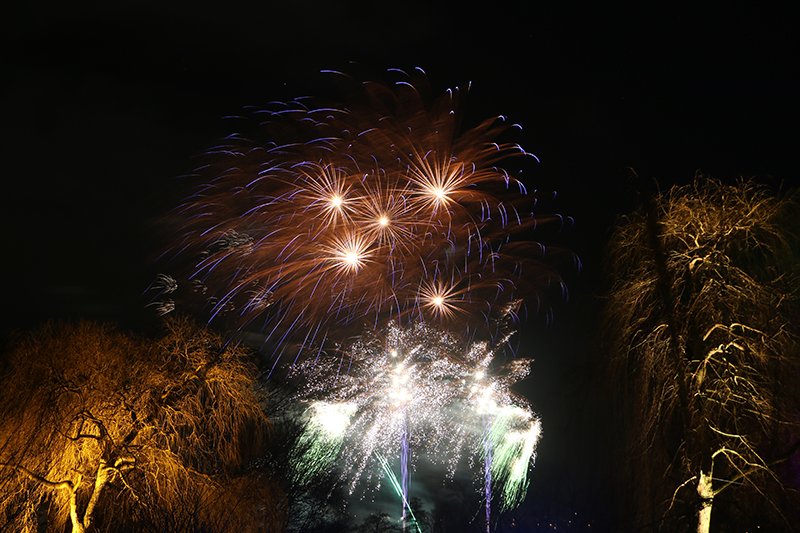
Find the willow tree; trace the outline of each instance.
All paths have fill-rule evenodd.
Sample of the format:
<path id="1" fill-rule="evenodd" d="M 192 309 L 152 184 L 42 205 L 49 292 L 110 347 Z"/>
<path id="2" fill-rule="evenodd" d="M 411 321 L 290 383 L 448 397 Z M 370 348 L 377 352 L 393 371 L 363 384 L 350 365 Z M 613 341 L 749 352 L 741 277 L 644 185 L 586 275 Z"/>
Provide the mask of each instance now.
<path id="1" fill-rule="evenodd" d="M 620 470 L 629 516 L 636 525 L 709 531 L 712 507 L 721 515 L 742 520 L 749 512 L 770 513 L 785 526 L 794 522 L 790 510 L 798 508 L 798 480 L 781 472 L 781 464 L 800 465 L 796 452 L 800 446 L 798 311 L 798 233 L 800 214 L 796 200 L 789 196 L 776 197 L 749 181 L 730 186 L 699 176 L 691 186 L 677 187 L 662 195 L 646 196 L 643 208 L 619 222 L 610 244 L 607 260 L 613 285 L 606 302 L 604 332 L 613 357 L 613 384 L 627 448 Z"/>
<path id="2" fill-rule="evenodd" d="M 0 530 L 86 533 L 90 531 L 281 531 L 286 519 L 281 491 L 249 465 L 254 463 L 269 426 L 257 387 L 256 375 L 241 350 L 225 345 L 222 339 L 182 320 L 168 321 L 166 334 L 157 340 L 142 340 L 94 323 L 50 324 L 12 341 L 3 356 L 0 419 Z"/>

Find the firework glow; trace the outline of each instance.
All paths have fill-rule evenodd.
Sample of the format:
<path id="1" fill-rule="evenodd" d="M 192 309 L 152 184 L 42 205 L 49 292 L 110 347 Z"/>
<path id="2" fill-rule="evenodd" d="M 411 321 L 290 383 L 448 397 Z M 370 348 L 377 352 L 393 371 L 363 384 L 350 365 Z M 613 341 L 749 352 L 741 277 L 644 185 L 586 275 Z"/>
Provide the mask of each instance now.
<path id="1" fill-rule="evenodd" d="M 561 227 L 572 220 L 538 213 L 538 196 L 499 164 L 532 156 L 517 144 L 505 141 L 513 126 L 503 117 L 493 117 L 461 133 L 467 91 L 457 89 L 435 98 L 421 69 L 391 85 L 357 81 L 338 73 L 330 73 L 350 88 L 344 104 L 320 104 L 306 98 L 256 111 L 242 123 L 257 125 L 252 134 L 234 134 L 205 155 L 195 177 L 202 184 L 167 220 L 176 229 L 168 256 L 182 276 L 159 275 L 149 289 L 159 292 L 150 305 L 160 315 L 194 303 L 209 319 L 240 330 L 260 331 L 275 354 L 275 367 L 287 351 L 295 351 L 288 376 L 303 383 L 296 399 L 306 404 L 304 431 L 292 453 L 295 481 L 304 486 L 334 471 L 351 492 L 378 488 L 387 478 L 403 502 L 402 521 L 405 530 L 410 476 L 423 453 L 453 476 L 462 457 L 482 462 L 487 529 L 490 525 L 492 496 L 501 497 L 503 510 L 517 505 L 523 498 L 542 427 L 527 402 L 510 388 L 529 374 L 531 360 L 518 358 L 498 365 L 498 351 L 507 347 L 509 326 L 526 308 L 549 315 L 551 297 L 563 298 L 567 289 L 552 263 L 561 253 L 533 240 L 533 231 L 546 222 Z M 390 467 L 400 462 L 399 477 Z"/>
<path id="2" fill-rule="evenodd" d="M 299 475 L 309 477 L 338 468 L 351 493 L 363 482 L 368 487 L 379 488 L 381 480 L 386 477 L 386 465 L 399 460 L 401 467 L 400 480 L 392 485 L 408 501 L 407 474 L 420 458 L 419 451 L 424 450 L 428 460 L 445 465 L 451 477 L 463 455 L 481 457 L 492 475 L 487 480 L 487 511 L 493 487 L 502 498 L 504 509 L 516 506 L 525 495 L 527 473 L 535 458 L 535 449 L 540 433 L 540 422 L 525 399 L 512 391 L 511 386 L 529 375 L 531 360 L 515 359 L 494 369 L 498 352 L 508 339 L 492 348 L 486 341 L 465 346 L 458 336 L 419 322 L 404 328 L 393 323 L 381 334 L 371 333 L 360 338 L 348 349 L 334 356 L 323 354 L 316 359 L 307 359 L 296 366 L 294 373 L 305 378 L 298 398 L 309 404 L 306 431 L 300 442 L 322 441 L 317 447 L 323 451 L 305 455 L 298 468 Z M 329 424 L 337 430 L 321 432 Z M 336 457 L 329 452 L 334 449 L 339 450 Z M 308 461 L 320 461 L 311 466 Z"/>
<path id="3" fill-rule="evenodd" d="M 471 335 L 496 333 L 490 327 L 499 310 L 524 296 L 537 311 L 546 308 L 548 290 L 564 291 L 563 283 L 550 263 L 553 251 L 531 240 L 534 228 L 545 222 L 566 223 L 560 216 L 533 213 L 538 196 L 498 165 L 503 160 L 533 156 L 515 143 L 497 142 L 513 126 L 502 117 L 492 118 L 460 134 L 466 90 L 449 91 L 434 101 L 425 74 L 420 71 L 392 86 L 369 82 L 358 83 L 338 73 L 336 78 L 350 83 L 352 96 L 342 105 L 315 105 L 306 100 L 279 104 L 252 114 L 260 124 L 253 136 L 233 135 L 205 155 L 204 165 L 197 170 L 197 179 L 206 182 L 168 218 L 178 229 L 168 256 L 188 266 L 181 282 L 185 302 L 196 301 L 212 320 L 228 320 L 238 327 L 256 328 L 285 349 L 288 339 L 306 346 L 352 327 L 383 327 L 392 319 L 408 325 L 420 319 Z M 171 293 L 169 302 L 153 302 L 159 314 L 174 310 L 181 300 Z M 154 287 L 173 291 L 162 279 Z M 249 139 L 266 136 L 263 142 Z"/>
<path id="4" fill-rule="evenodd" d="M 293 456 L 293 462 L 296 472 L 302 472 L 303 476 L 296 476 L 296 481 L 304 485 L 328 471 L 336 460 L 341 450 L 345 434 L 350 423 L 350 419 L 355 412 L 356 406 L 348 403 L 330 404 L 323 402 L 317 402 L 312 407 L 307 420 L 305 430 L 296 446 Z"/>

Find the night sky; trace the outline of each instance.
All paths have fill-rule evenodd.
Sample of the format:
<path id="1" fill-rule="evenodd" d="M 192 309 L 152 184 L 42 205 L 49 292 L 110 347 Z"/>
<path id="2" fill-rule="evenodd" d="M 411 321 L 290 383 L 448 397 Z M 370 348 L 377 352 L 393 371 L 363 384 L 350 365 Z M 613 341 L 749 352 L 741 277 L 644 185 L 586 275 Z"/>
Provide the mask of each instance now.
<path id="1" fill-rule="evenodd" d="M 112 321 L 136 330 L 151 321 L 142 294 L 160 267 L 152 263 L 163 245 L 156 222 L 188 193 L 194 157 L 234 130 L 223 116 L 240 114 L 245 107 L 310 95 L 336 99 L 336 89 L 321 69 L 380 74 L 391 68 L 425 70 L 437 95 L 450 87 L 471 85 L 466 124 L 500 114 L 524 127 L 512 137 L 541 161 L 524 169 L 528 188 L 559 192 L 543 209 L 572 217 L 575 223 L 550 241 L 574 251 L 584 264 L 581 273 L 565 272 L 571 299 L 555 309 L 554 324 L 545 328 L 540 317 L 531 317 L 520 350 L 535 358 L 534 375 L 522 388 L 542 414 L 545 430 L 531 493 L 588 515 L 602 514 L 604 484 L 602 458 L 590 449 L 599 424 L 588 424 L 582 406 L 593 402 L 583 367 L 593 365 L 591 341 L 602 282 L 600 264 L 604 244 L 615 218 L 636 208 L 629 166 L 650 186 L 654 177 L 662 188 L 691 182 L 697 169 L 729 183 L 742 175 L 784 188 L 799 185 L 797 80 L 800 76 L 795 16 L 743 1 L 682 9 L 681 3 L 638 3 L 634 9 L 621 4 L 497 0 L 493 2 L 219 2 L 208 8 L 193 2 L 87 2 L 17 6 L 2 17 L 1 154 L 2 329 L 27 328 L 53 317 L 82 317 Z M 546 489 L 567 476 L 575 488 Z"/>

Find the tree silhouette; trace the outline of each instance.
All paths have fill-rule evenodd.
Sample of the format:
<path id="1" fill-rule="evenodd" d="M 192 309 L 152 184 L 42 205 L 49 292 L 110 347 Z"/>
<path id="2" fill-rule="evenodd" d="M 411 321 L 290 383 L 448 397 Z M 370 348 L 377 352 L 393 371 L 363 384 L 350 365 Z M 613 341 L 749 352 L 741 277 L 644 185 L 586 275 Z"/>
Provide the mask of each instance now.
<path id="1" fill-rule="evenodd" d="M 0 414 L 0 529 L 19 531 L 169 531 L 272 531 L 284 528 L 286 507 L 281 491 L 252 465 L 270 426 L 263 412 L 255 372 L 240 349 L 225 345 L 222 339 L 181 319 L 166 322 L 166 334 L 156 341 L 135 338 L 109 327 L 86 322 L 71 324 L 50 324 L 12 340 L 3 358 Z"/>
<path id="2" fill-rule="evenodd" d="M 391 519 L 388 513 L 385 512 L 371 513 L 355 530 L 356 533 L 400 533 L 404 530 L 400 526 Z"/>
<path id="3" fill-rule="evenodd" d="M 800 393 L 797 383 L 800 355 L 798 344 L 798 203 L 791 197 L 775 197 L 750 181 L 731 186 L 698 175 L 695 184 L 645 199 L 644 208 L 620 221 L 610 244 L 608 259 L 613 285 L 607 300 L 604 332 L 613 357 L 613 388 L 621 420 L 620 434 L 627 445 L 620 471 L 624 510 L 634 525 L 709 531 L 712 507 L 739 525 L 758 512 L 763 525 L 769 519 L 782 528 L 793 527 L 791 513 L 800 507 L 798 480 L 782 476 L 776 465 L 794 456 L 800 446 Z"/>
<path id="4" fill-rule="evenodd" d="M 269 478 L 279 485 L 285 495 L 289 518 L 286 531 L 290 533 L 337 533 L 352 530 L 353 524 L 352 516 L 347 509 L 347 492 L 341 484 L 337 484 L 339 474 L 331 472 L 317 478 L 314 483 L 300 483 L 296 477 L 296 469 L 292 462 L 305 428 L 300 416 L 305 408 L 295 400 L 296 389 L 289 380 L 279 377 L 265 381 L 265 385 L 268 389 L 267 411 L 274 414 L 271 418 L 272 425 L 271 434 L 265 457 L 264 467 L 269 473 Z"/>
<path id="5" fill-rule="evenodd" d="M 433 533 L 478 533 L 486 530 L 486 524 L 481 520 L 484 516 L 479 492 L 475 490 L 472 481 L 456 478 L 438 489 L 434 496 L 433 508 L 431 512 L 431 521 L 433 525 Z"/>

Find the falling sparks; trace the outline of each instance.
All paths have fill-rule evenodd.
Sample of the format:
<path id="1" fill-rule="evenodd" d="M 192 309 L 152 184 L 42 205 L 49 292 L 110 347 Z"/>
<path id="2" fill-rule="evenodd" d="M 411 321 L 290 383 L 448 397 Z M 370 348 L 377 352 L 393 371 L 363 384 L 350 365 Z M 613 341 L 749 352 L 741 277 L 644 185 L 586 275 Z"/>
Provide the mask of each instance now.
<path id="1" fill-rule="evenodd" d="M 463 455 L 483 459 L 488 528 L 492 493 L 500 494 L 507 509 L 523 499 L 540 432 L 540 422 L 524 398 L 512 393 L 511 386 L 528 375 L 531 360 L 516 359 L 500 366 L 495 355 L 507 344 L 507 322 L 516 320 L 523 299 L 549 315 L 549 299 L 564 297 L 566 289 L 553 264 L 554 250 L 531 240 L 533 231 L 544 222 L 564 226 L 571 219 L 534 213 L 538 197 L 500 165 L 530 155 L 518 145 L 496 140 L 512 126 L 499 116 L 461 132 L 465 91 L 456 89 L 432 100 L 425 74 L 419 71 L 392 86 L 341 78 L 355 87 L 351 98 L 341 105 L 315 105 L 308 99 L 279 104 L 253 114 L 260 127 L 254 138 L 235 134 L 207 153 L 196 175 L 200 186 L 168 219 L 176 227 L 174 243 L 167 257 L 185 265 L 182 277 L 160 276 L 150 288 L 170 298 L 150 304 L 161 314 L 194 302 L 210 321 L 221 320 L 229 327 L 260 330 L 277 355 L 293 349 L 298 356 L 290 373 L 304 382 L 297 399 L 306 404 L 304 431 L 292 454 L 296 480 L 303 485 L 335 469 L 352 493 L 360 484 L 374 488 L 388 478 L 408 509 L 408 478 L 421 453 L 445 466 L 452 477 Z M 365 326 L 372 329 L 350 345 L 344 342 Z M 399 480 L 388 466 L 400 460 Z"/>
<path id="2" fill-rule="evenodd" d="M 527 476 L 530 464 L 535 460 L 535 449 L 541 435 L 541 422 L 528 411 L 511 405 L 493 409 L 487 437 L 491 453 L 484 458 L 489 460 L 493 483 L 499 484 L 503 511 L 519 505 L 524 497 L 528 486 Z"/>
<path id="3" fill-rule="evenodd" d="M 428 458 L 447 465 L 449 474 L 453 475 L 463 453 L 484 457 L 485 442 L 490 442 L 491 472 L 506 507 L 514 507 L 525 494 L 527 473 L 534 459 L 541 425 L 525 400 L 509 388 L 528 374 L 531 360 L 517 358 L 495 369 L 497 350 L 505 345 L 507 338 L 493 349 L 483 341 L 465 347 L 458 337 L 434 327 L 418 322 L 406 328 L 391 324 L 381 335 L 367 334 L 338 356 L 321 355 L 316 361 L 306 360 L 297 366 L 293 374 L 304 377 L 304 386 L 298 398 L 311 404 L 310 412 L 315 413 L 301 441 L 303 447 L 315 439 L 323 439 L 322 449 L 329 451 L 333 442 L 339 451 L 336 460 L 352 493 L 362 481 L 368 486 L 378 486 L 385 473 L 385 464 L 405 457 L 416 460 L 415 450 L 425 450 Z M 304 472 L 329 471 L 333 462 L 331 454 L 315 452 L 306 456 L 310 460 L 317 457 L 323 466 L 311 467 L 305 461 L 298 467 Z M 332 412 L 349 414 L 333 424 L 343 432 L 321 432 L 322 418 Z"/>
<path id="4" fill-rule="evenodd" d="M 293 463 L 296 474 L 295 478 L 303 486 L 332 468 L 340 452 L 344 437 L 350 422 L 350 418 L 356 410 L 356 406 L 348 403 L 332 404 L 324 402 L 317 402 L 310 407 L 306 414 L 307 419 L 305 432 L 297 443 L 293 455 Z"/>
<path id="5" fill-rule="evenodd" d="M 544 221 L 565 222 L 561 217 L 532 214 L 537 198 L 498 164 L 503 160 L 530 155 L 516 144 L 494 142 L 509 126 L 503 117 L 493 118 L 463 133 L 459 131 L 466 90 L 450 91 L 432 102 L 421 96 L 430 92 L 421 70 L 393 87 L 369 82 L 356 86 L 357 96 L 347 105 L 314 107 L 306 100 L 283 104 L 255 113 L 267 142 L 255 142 L 235 134 L 209 153 L 197 176 L 206 183 L 170 216 L 178 225 L 172 255 L 190 262 L 182 280 L 204 286 L 204 292 L 189 292 L 184 301 L 198 303 L 211 319 L 223 319 L 234 326 L 260 329 L 277 344 L 301 337 L 300 346 L 323 340 L 335 329 L 340 336 L 352 325 L 360 329 L 364 321 L 383 327 L 392 319 L 408 325 L 419 319 L 432 321 L 470 335 L 492 336 L 494 319 L 510 301 L 531 297 L 536 309 L 554 295 L 548 287 L 564 288 L 544 248 L 529 239 L 533 229 Z"/>

